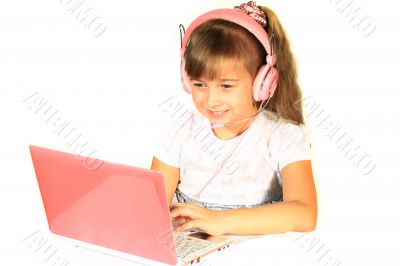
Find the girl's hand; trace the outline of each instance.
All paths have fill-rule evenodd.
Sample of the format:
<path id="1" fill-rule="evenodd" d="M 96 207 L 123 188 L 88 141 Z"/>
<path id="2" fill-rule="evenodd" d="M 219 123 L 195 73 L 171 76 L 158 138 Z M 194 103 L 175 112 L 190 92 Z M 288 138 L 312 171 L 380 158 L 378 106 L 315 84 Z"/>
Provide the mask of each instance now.
<path id="1" fill-rule="evenodd" d="M 197 229 L 202 231 L 210 235 L 221 235 L 225 234 L 223 230 L 222 213 L 221 211 L 216 211 L 207 209 L 192 203 L 175 203 L 170 206 L 171 221 L 178 220 L 184 222 L 177 227 L 177 231 L 186 231 L 192 229 Z"/>

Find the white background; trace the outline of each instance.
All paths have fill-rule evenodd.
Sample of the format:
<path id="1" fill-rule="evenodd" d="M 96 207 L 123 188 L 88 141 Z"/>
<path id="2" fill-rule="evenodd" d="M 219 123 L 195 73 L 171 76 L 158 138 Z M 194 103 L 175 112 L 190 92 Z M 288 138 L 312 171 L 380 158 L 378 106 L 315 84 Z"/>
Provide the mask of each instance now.
<path id="1" fill-rule="evenodd" d="M 84 4 L 95 11 L 107 27 L 106 31 L 97 38 L 69 11 L 65 1 L 3 1 L 0 5 L 0 137 L 0 205 L 0 265 L 48 265 L 22 240 L 37 230 L 50 239 L 28 148 L 29 143 L 65 151 L 71 151 L 44 121 L 43 115 L 35 114 L 23 100 L 37 92 L 46 99 L 61 116 L 77 129 L 103 159 L 149 168 L 155 143 L 172 118 L 158 105 L 173 95 L 188 107 L 192 98 L 184 93 L 180 85 L 179 66 L 179 24 L 187 25 L 198 15 L 214 8 L 231 7 L 240 3 L 235 1 L 154 1 L 141 4 L 137 1 L 99 1 L 87 0 Z M 307 121 L 313 144 L 313 168 L 318 191 L 319 215 L 317 234 L 320 240 L 345 265 L 399 265 L 398 249 L 400 213 L 398 191 L 400 185 L 396 152 L 399 147 L 399 91 L 398 78 L 399 46 L 398 11 L 390 1 L 360 1 L 353 3 L 371 18 L 377 29 L 367 38 L 335 8 L 341 5 L 339 1 L 309 1 L 258 1 L 259 5 L 268 5 L 276 11 L 289 36 L 299 69 L 299 76 L 304 96 L 309 96 L 347 132 L 371 157 L 377 166 L 371 174 L 363 175 L 325 135 L 314 116 L 308 117 Z M 91 262 L 82 257 L 68 257 L 73 265 L 85 265 Z M 299 248 L 298 254 L 310 257 L 308 265 L 319 265 L 312 256 Z M 287 256 L 293 256 L 288 248 Z M 260 252 L 269 253 L 261 247 Z"/>

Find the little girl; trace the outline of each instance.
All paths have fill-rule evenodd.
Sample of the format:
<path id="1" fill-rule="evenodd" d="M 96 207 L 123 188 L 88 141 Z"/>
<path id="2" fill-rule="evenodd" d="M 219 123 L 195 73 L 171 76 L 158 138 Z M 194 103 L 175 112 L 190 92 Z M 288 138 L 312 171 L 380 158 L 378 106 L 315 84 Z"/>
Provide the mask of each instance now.
<path id="1" fill-rule="evenodd" d="M 176 230 L 198 229 L 212 235 L 235 234 L 244 235 L 277 233 L 291 231 L 307 231 L 315 229 L 317 217 L 317 202 L 310 158 L 310 145 L 304 126 L 301 104 L 301 96 L 294 59 L 285 33 L 274 12 L 265 7 L 259 7 L 252 1 L 230 9 L 218 9 L 203 14 L 192 23 L 184 34 L 181 51 L 183 89 L 191 94 L 195 107 L 190 116 L 175 119 L 156 146 L 151 168 L 164 174 L 168 201 L 171 205 L 171 219 L 183 222 Z M 175 193 L 178 203 L 171 204 Z"/>

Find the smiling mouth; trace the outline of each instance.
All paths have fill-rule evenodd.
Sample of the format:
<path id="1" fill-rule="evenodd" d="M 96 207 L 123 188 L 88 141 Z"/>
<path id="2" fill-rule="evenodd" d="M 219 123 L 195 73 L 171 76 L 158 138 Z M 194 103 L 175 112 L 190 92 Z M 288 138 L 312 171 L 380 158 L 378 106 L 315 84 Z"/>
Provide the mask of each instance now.
<path id="1" fill-rule="evenodd" d="M 220 119 L 224 117 L 229 111 L 229 108 L 228 110 L 220 111 L 214 111 L 208 110 L 208 114 L 211 115 L 209 116 L 215 119 Z"/>

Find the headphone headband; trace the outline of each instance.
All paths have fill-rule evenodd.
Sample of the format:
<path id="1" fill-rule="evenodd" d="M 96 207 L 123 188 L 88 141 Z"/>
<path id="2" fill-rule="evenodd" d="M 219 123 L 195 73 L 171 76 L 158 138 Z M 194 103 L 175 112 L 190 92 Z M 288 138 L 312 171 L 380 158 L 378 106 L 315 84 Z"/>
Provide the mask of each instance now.
<path id="1" fill-rule="evenodd" d="M 181 55 L 182 59 L 185 53 L 186 46 L 191 34 L 198 26 L 207 21 L 213 19 L 222 19 L 233 22 L 243 27 L 253 34 L 261 43 L 265 49 L 268 55 L 275 57 L 272 53 L 268 34 L 263 27 L 259 24 L 252 18 L 240 11 L 233 9 L 224 8 L 222 9 L 218 9 L 207 12 L 195 19 L 189 26 L 185 33 L 182 42 Z"/>

